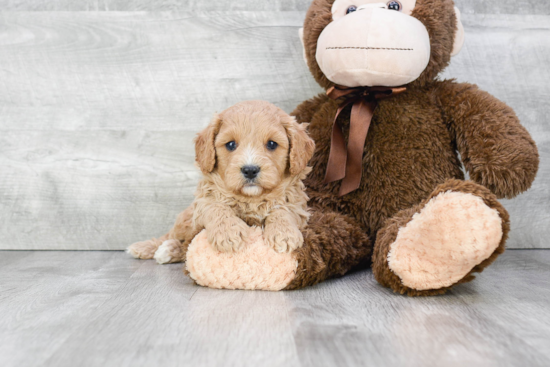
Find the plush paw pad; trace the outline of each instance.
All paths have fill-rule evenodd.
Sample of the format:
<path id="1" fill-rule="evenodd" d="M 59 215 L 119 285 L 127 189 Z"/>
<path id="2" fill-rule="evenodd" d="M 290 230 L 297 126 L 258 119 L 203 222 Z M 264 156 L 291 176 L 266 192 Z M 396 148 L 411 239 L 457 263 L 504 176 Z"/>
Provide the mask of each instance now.
<path id="1" fill-rule="evenodd" d="M 490 257 L 497 248 L 502 238 L 502 221 L 497 211 L 487 206 L 480 197 L 470 194 L 458 192 L 445 192 L 431 199 L 419 213 L 415 214 L 409 223 L 399 230 L 396 240 L 391 246 L 388 256 L 388 265 L 393 272 L 398 275 L 405 286 L 418 290 L 438 289 L 451 286 L 466 276 L 474 267 Z"/>
<path id="2" fill-rule="evenodd" d="M 257 228 L 252 231 L 247 244 L 237 252 L 221 252 L 216 250 L 210 245 L 206 231 L 202 232 L 194 238 L 188 249 L 186 263 L 186 267 L 189 274 L 199 285 L 221 289 L 236 289 L 277 291 L 285 288 L 295 278 L 297 266 L 297 260 L 289 253 L 278 253 L 263 242 L 261 230 Z"/>

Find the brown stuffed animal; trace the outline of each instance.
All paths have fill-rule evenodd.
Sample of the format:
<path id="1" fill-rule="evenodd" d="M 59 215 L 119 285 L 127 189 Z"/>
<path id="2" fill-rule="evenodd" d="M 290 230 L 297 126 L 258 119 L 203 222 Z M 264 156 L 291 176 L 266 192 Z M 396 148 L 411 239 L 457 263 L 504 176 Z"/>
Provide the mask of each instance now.
<path id="1" fill-rule="evenodd" d="M 302 35 L 307 63 L 317 82 L 329 92 L 302 103 L 293 113 L 299 122 L 310 122 L 309 131 L 317 146 L 311 163 L 313 170 L 306 181 L 311 206 L 314 211 L 305 235 L 305 245 L 295 253 L 299 263 L 297 276 L 288 288 L 298 288 L 343 274 L 356 267 L 372 264 L 374 275 L 381 284 L 399 293 L 413 296 L 441 294 L 456 284 L 470 281 L 504 251 L 509 227 L 509 216 L 496 198 L 511 198 L 528 189 L 536 176 L 539 160 L 536 145 L 511 108 L 474 85 L 438 80 L 439 75 L 462 46 L 464 31 L 452 0 L 405 0 L 382 3 L 378 0 L 314 0 L 307 14 Z M 470 176 L 471 181 L 465 181 L 462 164 Z"/>

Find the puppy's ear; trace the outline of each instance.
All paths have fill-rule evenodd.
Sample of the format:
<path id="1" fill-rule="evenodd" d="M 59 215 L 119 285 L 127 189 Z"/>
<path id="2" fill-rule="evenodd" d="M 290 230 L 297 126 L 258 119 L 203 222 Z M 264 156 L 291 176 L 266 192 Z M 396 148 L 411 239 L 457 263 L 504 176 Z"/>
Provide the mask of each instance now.
<path id="1" fill-rule="evenodd" d="M 214 169 L 216 161 L 215 143 L 215 139 L 219 131 L 222 121 L 220 115 L 215 115 L 210 124 L 195 137 L 195 160 L 204 175 L 211 173 Z"/>
<path id="2" fill-rule="evenodd" d="M 307 166 L 307 164 L 313 155 L 315 148 L 315 144 L 312 138 L 310 138 L 307 132 L 307 127 L 309 124 L 302 123 L 302 124 L 297 123 L 295 117 L 289 117 L 288 121 L 283 124 L 287 132 L 290 142 L 290 152 L 289 156 L 290 168 L 290 172 L 292 175 L 296 175 L 303 171 Z"/>

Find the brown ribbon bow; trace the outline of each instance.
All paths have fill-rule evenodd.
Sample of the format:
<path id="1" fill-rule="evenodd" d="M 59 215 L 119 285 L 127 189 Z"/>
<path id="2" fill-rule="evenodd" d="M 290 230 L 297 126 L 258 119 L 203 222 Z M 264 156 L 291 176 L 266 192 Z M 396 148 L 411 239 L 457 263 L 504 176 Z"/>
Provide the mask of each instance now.
<path id="1" fill-rule="evenodd" d="M 405 91 L 405 87 L 398 88 L 378 87 L 362 87 L 350 88 L 339 86 L 334 86 L 327 91 L 327 95 L 334 100 L 345 97 L 345 99 L 339 108 L 334 119 L 330 154 L 324 183 L 326 184 L 343 179 L 338 196 L 343 196 L 359 188 L 362 175 L 362 160 L 365 142 L 378 99 L 387 98 Z M 347 148 L 340 123 L 338 123 L 339 115 L 349 104 L 353 104 L 351 112 L 349 137 Z"/>

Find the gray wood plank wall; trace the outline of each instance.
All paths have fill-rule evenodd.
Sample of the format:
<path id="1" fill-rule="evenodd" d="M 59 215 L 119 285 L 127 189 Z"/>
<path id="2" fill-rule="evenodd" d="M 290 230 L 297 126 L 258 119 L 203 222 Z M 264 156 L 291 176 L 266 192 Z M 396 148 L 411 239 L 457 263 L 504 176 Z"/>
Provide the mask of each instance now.
<path id="1" fill-rule="evenodd" d="M 172 11 L 176 10 L 193 11 L 201 10 L 232 11 L 236 10 L 257 11 L 306 11 L 312 0 L 186 0 L 0 0 L 0 9 L 10 11 L 16 10 L 29 11 L 154 11 Z M 455 3 L 463 13 L 501 14 L 528 14 L 535 15 L 550 14 L 550 2 L 543 0 L 455 0 Z"/>
<path id="2" fill-rule="evenodd" d="M 291 111 L 297 104 L 321 91 L 304 65 L 297 30 L 301 26 L 309 0 L 170 1 L 70 0 L 0 0 L 0 249 L 123 249 L 131 242 L 161 234 L 168 229 L 176 214 L 190 202 L 199 175 L 193 166 L 192 138 L 199 129 L 207 124 L 212 114 L 242 100 L 263 98 Z M 476 83 L 513 107 L 538 143 L 542 161 L 538 178 L 530 192 L 504 203 L 512 215 L 513 229 L 508 246 L 516 248 L 546 248 L 550 237 L 550 131 L 549 116 L 550 72 L 546 65 L 550 55 L 550 3 L 531 0 L 483 1 L 464 0 L 455 2 L 462 11 L 467 34 L 466 45 L 443 76 Z"/>

